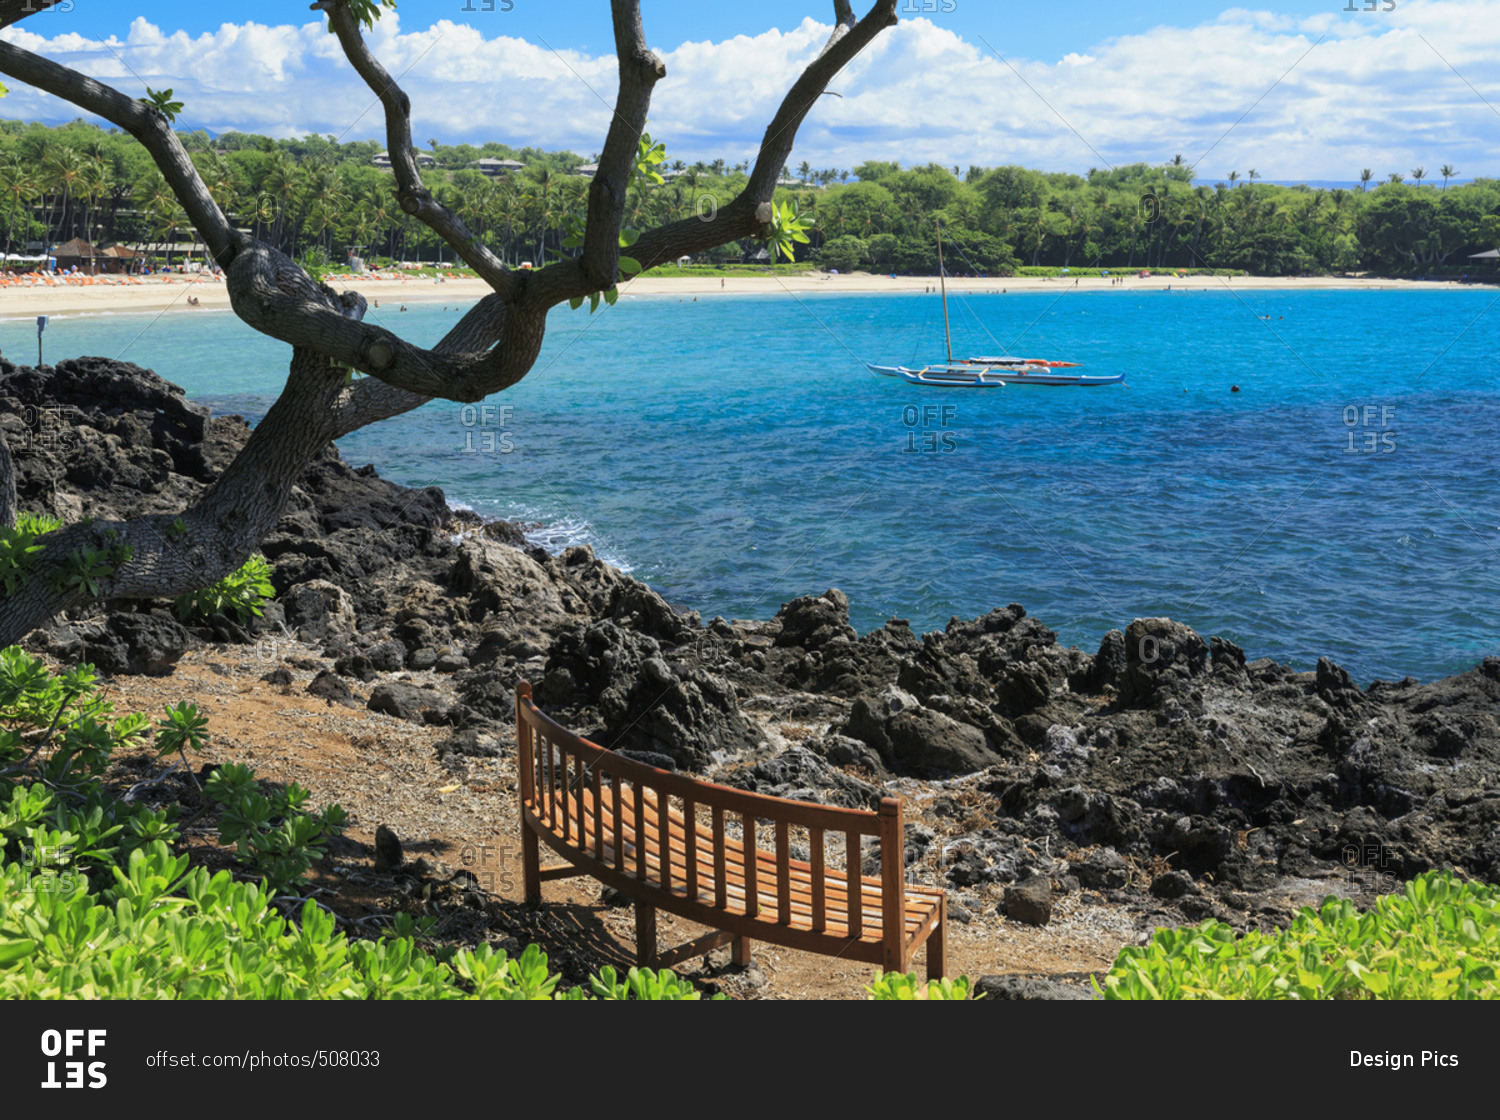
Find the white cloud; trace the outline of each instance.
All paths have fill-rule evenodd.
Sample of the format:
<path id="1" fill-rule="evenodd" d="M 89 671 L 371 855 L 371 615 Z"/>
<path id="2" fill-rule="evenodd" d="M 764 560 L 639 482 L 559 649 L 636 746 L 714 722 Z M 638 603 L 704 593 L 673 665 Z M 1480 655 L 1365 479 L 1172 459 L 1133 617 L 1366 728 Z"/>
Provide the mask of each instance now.
<path id="1" fill-rule="evenodd" d="M 1352 178 L 1363 165 L 1385 172 L 1452 162 L 1466 175 L 1496 173 L 1491 154 L 1500 119 L 1500 86 L 1492 62 L 1500 53 L 1500 0 L 1405 0 L 1393 11 L 1326 14 L 1299 20 L 1260 10 L 1235 9 L 1191 28 L 1166 26 L 1085 46 L 1059 60 L 1002 59 L 983 41 L 967 40 L 925 18 L 908 19 L 883 35 L 835 81 L 801 129 L 793 159 L 845 168 L 867 158 L 966 165 L 1008 162 L 1078 171 L 1109 163 L 1204 157 L 1199 173 L 1211 178 L 1254 166 L 1266 177 Z M 102 44 L 73 34 L 45 38 L 15 26 L 2 36 L 138 94 L 143 84 L 174 89 L 192 126 L 294 135 L 310 131 L 355 137 L 383 137 L 380 110 L 321 25 L 224 24 L 215 32 L 192 37 L 136 19 L 125 36 Z M 415 136 L 598 151 L 608 126 L 617 82 L 613 57 L 554 51 L 541 42 L 493 36 L 448 20 L 410 32 L 388 16 L 371 36 L 372 47 L 413 98 Z M 822 46 L 829 28 L 809 19 L 794 28 L 718 42 L 687 42 L 664 54 L 668 70 L 653 99 L 650 128 L 675 157 L 738 160 L 752 155 L 785 90 Z M 13 82 L 3 114 L 45 120 L 70 120 L 78 111 Z"/>

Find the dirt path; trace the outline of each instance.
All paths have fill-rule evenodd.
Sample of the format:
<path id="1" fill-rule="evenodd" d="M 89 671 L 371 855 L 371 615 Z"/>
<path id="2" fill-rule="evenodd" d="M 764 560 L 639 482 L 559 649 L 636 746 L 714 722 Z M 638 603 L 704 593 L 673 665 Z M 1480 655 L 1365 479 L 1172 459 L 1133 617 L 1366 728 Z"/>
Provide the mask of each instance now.
<path id="1" fill-rule="evenodd" d="M 415 725 L 384 714 L 341 706 L 307 694 L 306 685 L 325 662 L 313 649 L 283 642 L 274 647 L 220 647 L 188 652 L 169 677 L 116 677 L 108 690 L 118 712 L 134 708 L 156 715 L 168 704 L 192 699 L 209 718 L 209 739 L 199 762 L 243 762 L 272 782 L 297 782 L 311 790 L 314 807 L 339 802 L 349 814 L 348 841 L 336 849 L 319 883 L 331 893 L 319 897 L 349 918 L 370 918 L 399 909 L 436 914 L 441 935 L 471 944 L 482 938 L 514 946 L 537 939 L 556 966 L 566 961 L 589 973 L 606 964 L 626 969 L 634 962 L 634 926 L 630 906 L 605 904 L 602 885 L 586 877 L 547 884 L 540 914 L 522 906 L 514 752 L 505 748 L 498 759 L 467 758 L 445 767 L 434 749 L 452 730 Z M 994 898 L 976 899 L 976 892 L 951 892 L 949 900 L 984 903 L 970 909 L 971 921 L 950 921 L 950 974 L 1078 974 L 1107 970 L 1120 948 L 1138 938 L 1141 921 L 1125 908 L 1087 900 L 1087 891 L 1062 895 L 1050 925 L 1037 929 L 996 916 Z M 875 970 L 869 966 L 757 943 L 754 967 L 746 973 L 698 960 L 680 969 L 736 995 L 778 999 L 862 999 Z M 400 837 L 408 863 L 425 859 L 430 880 L 444 881 L 463 868 L 475 875 L 478 886 L 461 911 L 438 900 L 423 903 L 410 878 L 374 871 L 373 846 L 376 829 L 384 824 Z M 698 925 L 664 914 L 659 919 L 659 943 L 665 948 L 706 932 Z M 274 668 L 289 668 L 294 682 L 279 686 L 260 679 Z M 413 672 L 413 683 L 443 685 L 443 677 Z"/>

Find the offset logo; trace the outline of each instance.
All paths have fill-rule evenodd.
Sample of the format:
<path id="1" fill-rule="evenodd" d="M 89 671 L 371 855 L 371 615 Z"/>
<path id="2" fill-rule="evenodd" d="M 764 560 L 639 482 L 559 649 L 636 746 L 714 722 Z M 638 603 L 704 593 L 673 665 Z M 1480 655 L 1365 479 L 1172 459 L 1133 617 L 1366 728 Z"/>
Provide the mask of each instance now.
<path id="1" fill-rule="evenodd" d="M 107 1083 L 106 1064 L 103 1060 L 85 1061 L 84 1058 L 96 1058 L 106 1043 L 106 1030 L 102 1029 L 60 1031 L 50 1028 L 42 1032 L 40 1045 L 42 1053 L 47 1059 L 47 1077 L 41 1083 L 41 1088 L 54 1089 L 104 1088 Z"/>

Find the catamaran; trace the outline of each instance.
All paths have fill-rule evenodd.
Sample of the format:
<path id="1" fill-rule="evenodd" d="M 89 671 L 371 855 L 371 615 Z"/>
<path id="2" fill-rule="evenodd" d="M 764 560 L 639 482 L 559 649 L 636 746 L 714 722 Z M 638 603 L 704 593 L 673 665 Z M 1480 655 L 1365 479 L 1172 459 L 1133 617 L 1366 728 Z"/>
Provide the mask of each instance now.
<path id="1" fill-rule="evenodd" d="M 1025 384 L 1043 386 L 1096 386 L 1122 383 L 1126 374 L 1094 375 L 1061 373 L 1055 371 L 1077 367 L 1078 363 L 1043 359 L 990 356 L 973 357 L 955 361 L 952 354 L 951 330 L 946 299 L 945 270 L 943 266 L 940 224 L 938 230 L 938 253 L 947 353 L 947 363 L 927 365 L 919 369 L 901 366 L 883 366 L 867 362 L 867 368 L 877 375 L 896 377 L 913 384 L 968 388 L 985 388 L 1002 387 L 1008 384 Z"/>

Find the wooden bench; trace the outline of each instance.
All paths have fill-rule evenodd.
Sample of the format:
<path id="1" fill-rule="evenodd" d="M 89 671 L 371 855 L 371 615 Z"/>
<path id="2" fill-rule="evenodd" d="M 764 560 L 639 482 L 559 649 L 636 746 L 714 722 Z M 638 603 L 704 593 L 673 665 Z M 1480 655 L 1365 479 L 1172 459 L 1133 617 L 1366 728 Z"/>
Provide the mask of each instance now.
<path id="1" fill-rule="evenodd" d="M 527 904 L 540 905 L 542 882 L 586 873 L 631 896 L 635 902 L 638 962 L 666 968 L 733 941 L 735 963 L 749 964 L 752 939 L 879 965 L 885 971 L 907 972 L 914 953 L 925 941 L 927 978 L 943 978 L 945 968 L 946 892 L 905 884 L 902 806 L 897 798 L 883 798 L 879 812 L 836 808 L 750 793 L 664 771 L 618 755 L 568 731 L 535 706 L 528 683 L 517 686 L 516 701 L 524 889 Z M 656 951 L 656 910 L 668 911 L 718 931 L 659 955 Z M 879 837 L 880 877 L 861 875 L 863 838 Z M 543 841 L 568 863 L 542 868 L 539 854 Z M 809 858 L 792 859 L 794 829 Z"/>

